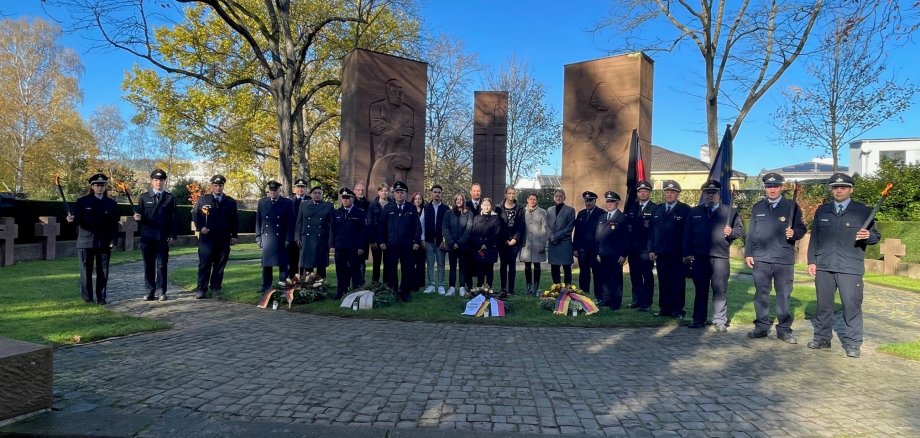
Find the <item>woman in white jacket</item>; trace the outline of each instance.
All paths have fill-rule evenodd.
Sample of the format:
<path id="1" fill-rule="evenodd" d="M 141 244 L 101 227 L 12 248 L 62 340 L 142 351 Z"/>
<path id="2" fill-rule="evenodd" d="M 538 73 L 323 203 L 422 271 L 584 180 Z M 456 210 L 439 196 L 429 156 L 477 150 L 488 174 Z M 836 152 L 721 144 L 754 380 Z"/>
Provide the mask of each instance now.
<path id="1" fill-rule="evenodd" d="M 519 260 L 524 263 L 525 272 L 526 294 L 538 295 L 540 291 L 541 262 L 547 262 L 546 251 L 547 228 L 546 219 L 547 211 L 537 205 L 537 194 L 532 192 L 527 195 L 527 204 L 524 208 L 525 239 L 519 255 Z"/>

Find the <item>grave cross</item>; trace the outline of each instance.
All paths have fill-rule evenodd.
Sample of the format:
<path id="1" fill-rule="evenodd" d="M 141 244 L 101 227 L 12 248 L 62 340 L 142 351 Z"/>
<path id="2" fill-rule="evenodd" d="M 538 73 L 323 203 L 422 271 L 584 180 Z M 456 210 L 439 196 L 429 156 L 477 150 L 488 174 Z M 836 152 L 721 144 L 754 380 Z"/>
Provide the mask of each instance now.
<path id="1" fill-rule="evenodd" d="M 119 223 L 119 231 L 125 233 L 124 242 L 124 251 L 129 251 L 133 250 L 134 240 L 134 234 L 138 229 L 139 225 L 132 216 L 122 216 Z"/>
<path id="2" fill-rule="evenodd" d="M 888 274 L 895 274 L 897 270 L 897 266 L 900 262 L 900 258 L 906 255 L 906 246 L 902 244 L 900 239 L 885 238 L 880 247 L 880 252 L 883 257 L 883 273 Z"/>
<path id="3" fill-rule="evenodd" d="M 60 234 L 61 224 L 57 222 L 57 218 L 50 216 L 39 217 L 39 222 L 34 224 L 35 236 L 43 238 L 44 260 L 52 260 L 56 258 L 56 239 Z"/>
<path id="4" fill-rule="evenodd" d="M 0 246 L 3 246 L 0 250 L 0 256 L 2 256 L 2 262 L 0 262 L 0 266 L 11 266 L 14 262 L 13 253 L 14 255 L 14 241 L 18 234 L 18 225 L 15 224 L 15 219 L 8 217 L 0 218 Z"/>

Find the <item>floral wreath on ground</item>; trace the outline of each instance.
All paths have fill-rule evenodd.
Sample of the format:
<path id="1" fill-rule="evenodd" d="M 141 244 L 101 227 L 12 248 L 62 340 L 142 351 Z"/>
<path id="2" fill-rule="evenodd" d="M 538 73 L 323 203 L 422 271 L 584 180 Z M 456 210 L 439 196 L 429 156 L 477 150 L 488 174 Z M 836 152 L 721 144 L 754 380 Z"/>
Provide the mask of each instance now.
<path id="1" fill-rule="evenodd" d="M 466 303 L 482 294 L 488 302 L 492 299 L 501 300 L 504 306 L 505 314 L 509 314 L 513 312 L 514 307 L 512 302 L 508 300 L 510 295 L 506 292 L 496 291 L 489 285 L 482 286 L 474 287 L 468 291 L 467 300 L 463 303 Z"/>
<path id="2" fill-rule="evenodd" d="M 389 306 L 398 302 L 398 293 L 384 283 L 378 282 L 372 282 L 367 285 L 349 290 L 350 293 L 367 290 L 373 292 L 373 308 L 380 308 Z"/>
<path id="3" fill-rule="evenodd" d="M 304 304 L 334 298 L 334 292 L 329 289 L 326 283 L 325 279 L 321 278 L 316 272 L 310 272 L 301 277 L 299 274 L 284 281 L 283 285 L 279 281 L 279 287 L 268 291 L 264 293 L 259 301 L 258 307 L 275 309 L 279 308 L 282 303 L 287 303 L 288 309 L 295 304 Z"/>
<path id="4" fill-rule="evenodd" d="M 540 307 L 545 310 L 551 310 L 557 315 L 568 315 L 577 316 L 580 312 L 587 316 L 598 312 L 599 308 L 593 301 L 574 285 L 567 285 L 564 283 L 557 283 L 551 285 L 549 289 L 540 293 Z"/>

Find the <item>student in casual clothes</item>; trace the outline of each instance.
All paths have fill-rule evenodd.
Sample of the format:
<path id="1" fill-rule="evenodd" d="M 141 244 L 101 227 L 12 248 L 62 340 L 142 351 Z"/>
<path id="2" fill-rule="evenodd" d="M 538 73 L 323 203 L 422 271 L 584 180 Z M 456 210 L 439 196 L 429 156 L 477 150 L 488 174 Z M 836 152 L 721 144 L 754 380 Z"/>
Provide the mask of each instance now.
<path id="1" fill-rule="evenodd" d="M 474 217 L 471 231 L 470 248 L 475 265 L 474 271 L 477 278 L 476 285 L 481 286 L 485 285 L 492 286 L 494 278 L 494 265 L 498 258 L 498 245 L 501 234 L 501 221 L 499 217 L 493 210 L 493 205 L 490 198 L 483 198 L 480 207 L 480 214 Z"/>
<path id="2" fill-rule="evenodd" d="M 465 296 L 469 287 L 467 280 L 470 268 L 467 264 L 468 259 L 466 255 L 473 221 L 473 213 L 466 208 L 466 201 L 464 193 L 457 193 L 453 198 L 453 204 L 448 213 L 444 215 L 442 248 L 447 252 L 448 264 L 450 269 L 448 281 L 449 288 L 446 292 L 447 297 L 455 294 L 458 279 L 460 285 L 459 296 Z"/>

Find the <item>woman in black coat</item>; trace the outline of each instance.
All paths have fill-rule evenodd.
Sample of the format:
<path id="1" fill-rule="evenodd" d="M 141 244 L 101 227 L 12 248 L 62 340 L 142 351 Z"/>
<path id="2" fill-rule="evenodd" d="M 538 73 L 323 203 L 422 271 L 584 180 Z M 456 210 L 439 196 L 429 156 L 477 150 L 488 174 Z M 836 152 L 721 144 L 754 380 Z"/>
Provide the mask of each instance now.
<path id="1" fill-rule="evenodd" d="M 493 210 L 493 204 L 491 198 L 484 198 L 480 205 L 481 210 L 480 214 L 474 217 L 470 237 L 469 249 L 472 253 L 472 258 L 474 262 L 473 272 L 477 279 L 477 286 L 483 286 L 485 279 L 485 284 L 491 287 L 494 279 L 494 265 L 498 258 L 498 244 L 501 233 L 501 219 Z"/>
<path id="2" fill-rule="evenodd" d="M 474 214 L 466 208 L 466 199 L 464 193 L 457 193 L 453 199 L 453 207 L 443 218 L 443 236 L 442 249 L 447 252 L 448 260 L 448 265 L 450 269 L 448 280 L 449 288 L 445 296 L 453 296 L 457 291 L 456 287 L 458 278 L 460 283 L 459 296 L 465 296 L 469 287 L 469 268 L 467 264 L 468 259 L 466 255 Z"/>
<path id="3" fill-rule="evenodd" d="M 412 252 L 412 277 L 413 281 L 411 290 L 423 289 L 426 283 L 425 279 L 426 271 L 426 250 L 423 245 L 419 245 L 419 249 Z M 416 208 L 420 223 L 420 227 L 424 227 L 424 211 L 426 203 L 423 195 L 419 192 L 415 192 L 408 201 Z"/>

